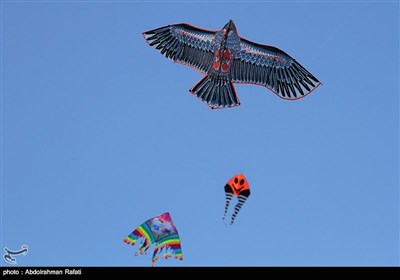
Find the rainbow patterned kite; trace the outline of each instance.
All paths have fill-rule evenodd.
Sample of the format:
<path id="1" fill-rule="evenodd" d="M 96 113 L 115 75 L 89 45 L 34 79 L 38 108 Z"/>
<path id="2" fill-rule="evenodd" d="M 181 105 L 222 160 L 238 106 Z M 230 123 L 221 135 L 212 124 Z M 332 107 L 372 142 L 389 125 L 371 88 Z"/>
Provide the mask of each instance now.
<path id="1" fill-rule="evenodd" d="M 124 242 L 128 244 L 135 245 L 136 242 L 140 241 L 139 247 L 135 255 L 141 255 L 147 251 L 154 242 L 155 245 L 152 261 L 152 267 L 161 254 L 165 260 L 172 256 L 179 260 L 183 259 L 180 240 L 177 230 L 171 219 L 171 215 L 167 212 L 156 217 L 149 219 L 138 227 L 124 239 Z"/>

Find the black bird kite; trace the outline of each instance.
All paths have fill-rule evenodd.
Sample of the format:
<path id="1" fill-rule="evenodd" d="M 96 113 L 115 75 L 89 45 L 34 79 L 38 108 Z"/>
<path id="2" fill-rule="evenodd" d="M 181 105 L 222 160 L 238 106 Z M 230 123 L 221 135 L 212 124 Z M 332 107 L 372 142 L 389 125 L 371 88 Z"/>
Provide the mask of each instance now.
<path id="1" fill-rule="evenodd" d="M 232 107 L 240 105 L 233 83 L 246 83 L 264 86 L 283 99 L 292 100 L 301 98 L 312 92 L 320 84 L 319 80 L 315 77 L 288 54 L 275 47 L 254 43 L 239 36 L 234 23 L 231 19 L 221 30 L 217 31 L 204 30 L 187 24 L 179 24 L 169 25 L 145 32 L 143 36 L 150 46 L 154 47 L 166 57 L 171 59 L 175 62 L 187 65 L 205 74 L 203 78 L 189 90 L 196 96 L 213 109 Z"/>

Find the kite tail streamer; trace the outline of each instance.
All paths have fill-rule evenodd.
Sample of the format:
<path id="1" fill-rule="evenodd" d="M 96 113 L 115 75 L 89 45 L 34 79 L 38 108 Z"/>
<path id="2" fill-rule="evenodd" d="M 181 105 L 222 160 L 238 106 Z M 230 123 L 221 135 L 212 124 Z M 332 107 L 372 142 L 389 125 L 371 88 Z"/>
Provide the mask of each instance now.
<path id="1" fill-rule="evenodd" d="M 230 222 L 231 226 L 233 224 L 236 217 L 241 208 L 247 199 L 247 197 L 243 195 L 239 195 L 238 197 L 238 201 L 236 205 L 235 206 L 234 213 L 232 215 L 231 220 L 231 224 Z"/>
<path id="2" fill-rule="evenodd" d="M 183 260 L 181 245 L 180 240 L 178 234 L 174 234 L 165 238 L 156 244 L 153 255 L 152 262 L 152 266 L 159 259 L 160 255 L 162 255 L 164 259 L 169 259 L 167 258 L 173 257 L 176 259 Z"/>
<path id="3" fill-rule="evenodd" d="M 141 225 L 136 229 L 127 237 L 123 241 L 128 244 L 135 245 L 136 242 L 139 242 L 139 246 L 137 252 L 136 250 L 135 255 L 141 255 L 147 251 L 151 245 L 151 244 L 153 240 L 152 235 L 149 228 L 148 227 L 145 223 Z"/>
<path id="4" fill-rule="evenodd" d="M 233 192 L 231 187 L 227 184 L 225 186 L 226 201 L 225 210 L 223 218 L 224 222 L 226 217 L 226 216 L 228 209 L 228 208 L 233 197 Z"/>
<path id="5" fill-rule="evenodd" d="M 225 210 L 223 218 L 223 220 L 225 220 L 229 205 L 233 197 L 233 195 L 229 193 L 226 193 L 226 203 Z"/>

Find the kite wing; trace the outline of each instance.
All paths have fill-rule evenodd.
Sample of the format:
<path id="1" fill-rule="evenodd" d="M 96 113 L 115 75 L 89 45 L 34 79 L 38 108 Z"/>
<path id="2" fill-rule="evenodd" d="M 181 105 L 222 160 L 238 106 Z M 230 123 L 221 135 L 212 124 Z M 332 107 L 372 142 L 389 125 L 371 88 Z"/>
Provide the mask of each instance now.
<path id="1" fill-rule="evenodd" d="M 171 219 L 170 214 L 167 212 L 159 216 L 149 219 L 138 227 L 124 239 L 124 242 L 131 245 L 135 245 L 136 241 L 140 243 L 137 251 L 134 255 L 141 255 L 147 251 L 153 243 L 155 245 L 152 261 L 152 266 L 156 262 L 162 253 L 164 260 L 172 256 L 181 260 L 183 259 L 180 240 L 177 230 Z"/>
<path id="2" fill-rule="evenodd" d="M 231 178 L 225 186 L 226 202 L 224 216 L 223 215 L 223 220 L 225 220 L 228 209 L 228 208 L 233 197 L 236 196 L 238 197 L 238 201 L 236 205 L 235 206 L 234 212 L 232 215 L 230 224 L 233 224 L 234 221 L 241 208 L 249 196 L 250 194 L 250 190 L 249 185 L 246 178 L 245 178 L 243 174 L 238 174 Z"/>
<path id="3" fill-rule="evenodd" d="M 143 36 L 150 46 L 154 47 L 166 57 L 171 59 L 176 62 L 190 66 L 203 73 L 206 73 L 210 68 L 213 61 L 213 56 L 214 50 L 213 41 L 215 37 L 216 31 L 211 31 L 202 29 L 186 24 L 175 24 L 162 27 L 152 30 L 143 33 Z"/>
<path id="4" fill-rule="evenodd" d="M 308 71 L 294 59 L 283 51 L 275 47 L 258 44 L 241 38 L 241 49 L 236 55 L 233 64 L 231 72 L 233 82 L 242 83 L 250 83 L 264 86 L 271 90 L 280 97 L 284 99 L 292 100 L 301 98 L 312 92 L 316 88 L 320 85 L 320 82 Z"/>

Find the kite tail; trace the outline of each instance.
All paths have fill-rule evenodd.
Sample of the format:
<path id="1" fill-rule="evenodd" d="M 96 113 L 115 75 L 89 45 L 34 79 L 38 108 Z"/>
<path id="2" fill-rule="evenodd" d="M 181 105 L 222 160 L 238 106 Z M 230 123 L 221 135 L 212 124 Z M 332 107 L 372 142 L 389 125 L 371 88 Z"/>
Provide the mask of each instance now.
<path id="1" fill-rule="evenodd" d="M 228 209 L 228 208 L 233 197 L 233 191 L 229 184 L 226 184 L 225 186 L 226 202 L 224 214 L 223 219 L 224 222 L 226 217 L 226 216 Z"/>
<path id="2" fill-rule="evenodd" d="M 159 259 L 160 255 L 163 255 L 163 258 L 166 259 L 173 257 L 176 259 L 183 260 L 182 252 L 181 247 L 179 236 L 176 233 L 176 235 L 168 237 L 165 239 L 159 242 L 155 247 L 152 259 L 152 266 L 154 266 L 154 263 Z"/>
<path id="3" fill-rule="evenodd" d="M 124 239 L 124 242 L 131 245 L 135 245 L 139 240 L 139 245 L 138 249 L 135 253 L 135 255 L 140 255 L 146 252 L 151 245 L 150 235 L 149 234 L 146 229 L 142 224 Z"/>
<path id="4" fill-rule="evenodd" d="M 216 109 L 228 107 L 232 107 L 240 105 L 240 101 L 237 97 L 235 90 L 232 83 L 228 77 L 216 75 L 217 74 L 208 74 L 194 86 L 190 90 L 190 92 L 200 99 L 210 107 L 213 109 Z"/>
<path id="5" fill-rule="evenodd" d="M 239 194 L 241 195 L 238 195 L 238 201 L 236 205 L 235 206 L 234 213 L 232 215 L 231 220 L 231 224 L 230 222 L 231 226 L 233 224 L 236 217 L 241 208 L 247 199 L 247 196 L 243 195 Z"/>

